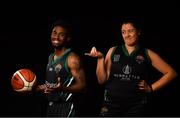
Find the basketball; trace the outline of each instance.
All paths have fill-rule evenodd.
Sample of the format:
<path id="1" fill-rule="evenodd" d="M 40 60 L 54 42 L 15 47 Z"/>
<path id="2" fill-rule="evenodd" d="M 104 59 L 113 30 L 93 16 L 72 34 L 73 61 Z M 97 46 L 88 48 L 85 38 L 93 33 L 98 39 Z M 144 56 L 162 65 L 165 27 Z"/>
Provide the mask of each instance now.
<path id="1" fill-rule="evenodd" d="M 11 84 L 14 91 L 21 92 L 28 92 L 32 91 L 33 86 L 36 84 L 36 76 L 31 70 L 27 69 L 21 69 L 17 71 L 13 74 L 13 75 L 11 79 Z"/>

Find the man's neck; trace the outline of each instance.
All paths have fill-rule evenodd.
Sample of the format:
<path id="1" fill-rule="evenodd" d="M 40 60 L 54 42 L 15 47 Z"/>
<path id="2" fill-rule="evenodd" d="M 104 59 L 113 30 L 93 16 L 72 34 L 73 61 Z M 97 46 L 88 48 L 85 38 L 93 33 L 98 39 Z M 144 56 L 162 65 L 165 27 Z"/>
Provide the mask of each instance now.
<path id="1" fill-rule="evenodd" d="M 61 56 L 67 49 L 68 48 L 64 47 L 60 49 L 55 49 L 55 55 L 57 56 Z"/>

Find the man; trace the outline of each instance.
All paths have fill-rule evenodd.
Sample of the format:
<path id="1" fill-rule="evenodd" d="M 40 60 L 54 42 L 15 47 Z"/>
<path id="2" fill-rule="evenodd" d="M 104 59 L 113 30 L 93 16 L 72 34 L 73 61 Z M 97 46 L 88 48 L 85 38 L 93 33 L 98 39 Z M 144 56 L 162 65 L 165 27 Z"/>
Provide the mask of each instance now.
<path id="1" fill-rule="evenodd" d="M 81 61 L 79 56 L 73 52 L 72 52 L 70 48 L 67 48 L 67 43 L 69 42 L 70 38 L 70 29 L 69 24 L 68 24 L 64 21 L 58 20 L 60 21 L 55 22 L 55 23 L 52 28 L 51 38 L 51 42 L 53 47 L 55 51 L 49 56 L 49 61 L 47 66 L 46 75 L 46 79 L 45 84 L 37 86 L 37 91 L 43 91 L 46 95 L 49 102 L 47 109 L 47 116 L 53 116 L 68 117 L 75 116 L 75 108 L 73 98 L 74 94 L 81 91 L 85 88 L 85 74 L 82 66 Z"/>

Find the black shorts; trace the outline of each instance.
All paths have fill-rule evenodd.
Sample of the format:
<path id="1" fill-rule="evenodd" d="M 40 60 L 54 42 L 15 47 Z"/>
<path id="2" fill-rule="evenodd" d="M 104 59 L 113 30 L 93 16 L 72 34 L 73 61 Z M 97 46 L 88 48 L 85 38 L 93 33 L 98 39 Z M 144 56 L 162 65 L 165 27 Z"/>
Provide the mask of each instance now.
<path id="1" fill-rule="evenodd" d="M 47 108 L 47 117 L 74 117 L 75 115 L 75 107 L 73 103 L 71 102 L 49 102 Z"/>
<path id="2" fill-rule="evenodd" d="M 141 102 L 136 102 L 138 103 L 129 104 L 113 105 L 104 105 L 101 110 L 100 116 L 103 117 L 119 117 L 123 116 L 127 117 L 126 116 L 130 117 L 139 116 L 145 116 L 145 112 L 146 104 Z"/>

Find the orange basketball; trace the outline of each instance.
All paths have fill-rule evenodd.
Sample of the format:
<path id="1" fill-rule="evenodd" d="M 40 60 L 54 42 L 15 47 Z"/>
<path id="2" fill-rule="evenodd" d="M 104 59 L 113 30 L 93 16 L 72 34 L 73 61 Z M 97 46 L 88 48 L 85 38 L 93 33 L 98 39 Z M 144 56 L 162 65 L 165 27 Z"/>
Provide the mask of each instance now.
<path id="1" fill-rule="evenodd" d="M 36 82 L 36 76 L 31 70 L 27 69 L 19 69 L 21 70 L 16 71 L 13 75 L 11 79 L 11 84 L 14 91 L 21 92 L 26 92 L 31 91 Z"/>

